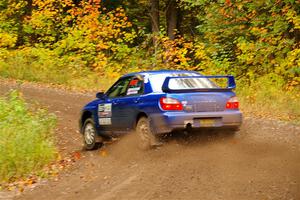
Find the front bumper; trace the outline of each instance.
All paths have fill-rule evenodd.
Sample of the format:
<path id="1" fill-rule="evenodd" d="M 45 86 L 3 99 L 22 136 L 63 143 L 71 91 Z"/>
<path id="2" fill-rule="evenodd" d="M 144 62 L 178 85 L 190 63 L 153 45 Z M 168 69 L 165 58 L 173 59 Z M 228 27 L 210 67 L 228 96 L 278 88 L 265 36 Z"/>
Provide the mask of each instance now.
<path id="1" fill-rule="evenodd" d="M 209 112 L 167 112 L 156 114 L 151 115 L 151 122 L 156 134 L 168 133 L 176 129 L 184 129 L 188 126 L 192 128 L 201 128 L 205 127 L 214 128 L 226 128 L 239 127 L 242 123 L 242 113 L 238 110 L 236 111 Z M 202 120 L 209 120 L 214 122 L 210 124 L 202 124 Z"/>

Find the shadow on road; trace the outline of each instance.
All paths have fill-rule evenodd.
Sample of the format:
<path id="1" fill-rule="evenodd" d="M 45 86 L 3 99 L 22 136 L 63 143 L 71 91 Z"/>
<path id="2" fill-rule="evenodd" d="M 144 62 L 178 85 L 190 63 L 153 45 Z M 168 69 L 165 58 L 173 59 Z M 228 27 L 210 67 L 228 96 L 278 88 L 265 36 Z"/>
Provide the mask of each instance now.
<path id="1" fill-rule="evenodd" d="M 174 143 L 174 142 L 181 145 L 195 145 L 211 143 L 228 140 L 232 140 L 235 136 L 235 132 L 231 130 L 221 130 L 207 129 L 203 129 L 201 130 L 195 130 L 187 132 L 183 131 L 175 131 L 166 135 L 162 136 L 161 139 L 164 143 Z"/>

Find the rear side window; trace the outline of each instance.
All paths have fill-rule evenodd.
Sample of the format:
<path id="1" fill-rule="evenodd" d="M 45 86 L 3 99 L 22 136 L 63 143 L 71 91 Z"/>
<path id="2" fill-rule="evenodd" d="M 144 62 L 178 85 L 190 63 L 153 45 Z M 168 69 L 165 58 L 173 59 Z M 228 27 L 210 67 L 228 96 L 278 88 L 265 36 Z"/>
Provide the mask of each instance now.
<path id="1" fill-rule="evenodd" d="M 133 77 L 130 81 L 128 86 L 126 95 L 128 96 L 137 95 L 143 94 L 144 84 L 142 79 L 137 77 Z"/>

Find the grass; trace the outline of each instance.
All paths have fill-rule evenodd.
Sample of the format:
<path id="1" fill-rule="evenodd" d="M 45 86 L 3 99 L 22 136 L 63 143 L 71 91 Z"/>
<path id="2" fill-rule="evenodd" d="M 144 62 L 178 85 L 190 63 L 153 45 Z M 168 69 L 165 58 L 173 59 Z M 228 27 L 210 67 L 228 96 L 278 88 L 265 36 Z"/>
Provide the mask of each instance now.
<path id="1" fill-rule="evenodd" d="M 259 118 L 275 119 L 285 121 L 292 121 L 298 123 L 300 122 L 300 88 L 295 88 L 285 89 L 283 84 L 279 83 L 267 77 L 262 77 L 255 82 L 250 85 L 247 85 L 241 82 L 238 85 L 237 91 L 236 91 L 241 103 L 241 108 L 245 115 L 258 117 Z"/>
<path id="2" fill-rule="evenodd" d="M 30 110 L 25 102 L 17 91 L 11 91 L 6 97 L 0 98 L 0 145 L 0 182 L 10 182 L 23 177 L 40 173 L 43 167 L 56 159 L 58 154 L 54 142 L 52 134 L 56 125 L 56 118 L 54 115 L 48 114 L 45 110 L 41 109 L 34 111 Z"/>
<path id="3" fill-rule="evenodd" d="M 14 50 L 10 51 L 0 48 L 0 77 L 42 83 L 58 85 L 66 87 L 66 88 L 87 90 L 92 89 L 102 90 L 112 84 L 116 77 L 110 79 L 104 78 L 102 74 L 98 74 L 85 67 L 85 63 L 81 59 L 74 57 L 59 57 L 55 52 L 48 49 L 40 48 L 25 48 L 18 50 Z"/>

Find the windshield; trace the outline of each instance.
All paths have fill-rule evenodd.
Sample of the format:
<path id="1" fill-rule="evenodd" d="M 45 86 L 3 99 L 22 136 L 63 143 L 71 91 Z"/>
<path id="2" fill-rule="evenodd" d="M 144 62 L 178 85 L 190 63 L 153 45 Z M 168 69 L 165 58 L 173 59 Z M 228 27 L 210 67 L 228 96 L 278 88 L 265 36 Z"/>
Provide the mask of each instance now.
<path id="1" fill-rule="evenodd" d="M 165 73 L 161 74 L 153 74 L 149 76 L 149 78 L 153 92 L 162 92 L 162 86 L 167 76 L 168 77 L 176 77 L 193 76 L 199 76 L 199 74 L 195 73 Z"/>

